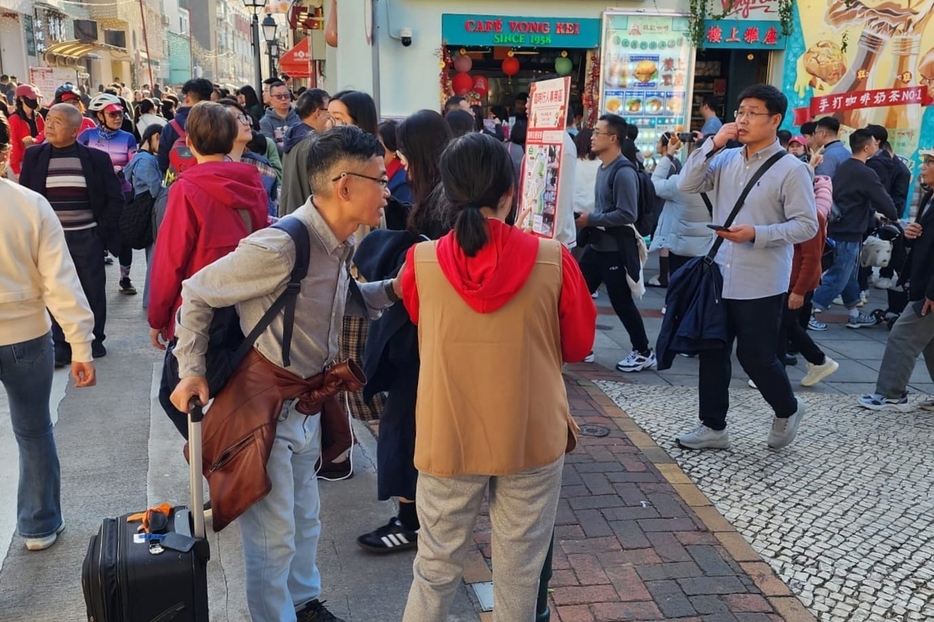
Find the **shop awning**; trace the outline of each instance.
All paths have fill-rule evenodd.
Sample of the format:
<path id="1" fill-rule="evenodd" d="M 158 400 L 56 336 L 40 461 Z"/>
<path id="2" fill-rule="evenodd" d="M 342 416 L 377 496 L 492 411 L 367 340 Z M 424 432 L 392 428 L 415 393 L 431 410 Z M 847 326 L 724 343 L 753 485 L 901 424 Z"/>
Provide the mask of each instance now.
<path id="1" fill-rule="evenodd" d="M 310 62 L 311 58 L 309 50 L 310 37 L 306 37 L 293 47 L 282 55 L 279 61 L 279 70 L 294 78 L 311 78 Z"/>
<path id="2" fill-rule="evenodd" d="M 48 47 L 44 53 L 46 59 L 51 61 L 52 57 L 56 57 L 75 60 L 88 56 L 96 51 L 108 51 L 116 58 L 124 60 L 129 60 L 129 55 L 122 49 L 94 42 L 87 43 L 76 40 L 70 40 L 56 43 Z"/>

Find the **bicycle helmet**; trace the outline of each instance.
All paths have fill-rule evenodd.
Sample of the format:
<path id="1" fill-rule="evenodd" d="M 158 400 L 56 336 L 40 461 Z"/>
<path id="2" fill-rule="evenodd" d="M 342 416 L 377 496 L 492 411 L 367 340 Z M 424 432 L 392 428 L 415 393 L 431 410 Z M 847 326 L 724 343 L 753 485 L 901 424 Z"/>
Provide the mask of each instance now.
<path id="1" fill-rule="evenodd" d="M 123 107 L 119 98 L 114 95 L 106 93 L 100 93 L 91 99 L 88 106 L 88 110 L 92 112 L 102 112 L 112 105 L 117 105 L 122 111 Z"/>
<path id="2" fill-rule="evenodd" d="M 55 90 L 54 99 L 61 102 L 65 94 L 70 94 L 80 99 L 81 95 L 81 90 L 73 84 L 69 82 L 67 82 Z"/>

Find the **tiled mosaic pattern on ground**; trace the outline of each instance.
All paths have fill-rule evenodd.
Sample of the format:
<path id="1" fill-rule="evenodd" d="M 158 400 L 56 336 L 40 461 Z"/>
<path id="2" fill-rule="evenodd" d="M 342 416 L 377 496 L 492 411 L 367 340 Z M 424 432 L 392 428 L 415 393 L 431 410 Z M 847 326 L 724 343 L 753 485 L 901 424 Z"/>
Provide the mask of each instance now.
<path id="1" fill-rule="evenodd" d="M 856 407 L 854 396 L 808 394 L 808 411 L 794 445 L 778 453 L 767 448 L 765 443 L 772 414 L 757 391 L 732 391 L 729 422 L 732 450 L 695 452 L 678 449 L 674 437 L 696 426 L 697 389 L 599 382 L 600 387 L 671 456 L 802 600 L 821 622 L 934 621 L 934 415 L 923 411 L 911 413 L 875 413 Z"/>

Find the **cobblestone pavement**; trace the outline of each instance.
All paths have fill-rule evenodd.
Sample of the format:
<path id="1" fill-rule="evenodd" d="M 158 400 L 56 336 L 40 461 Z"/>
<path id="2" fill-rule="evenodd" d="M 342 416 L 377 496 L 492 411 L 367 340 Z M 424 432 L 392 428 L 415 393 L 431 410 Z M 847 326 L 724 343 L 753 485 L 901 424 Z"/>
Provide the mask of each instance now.
<path id="1" fill-rule="evenodd" d="M 745 537 L 821 622 L 857 622 L 934 620 L 934 486 L 929 475 L 934 471 L 934 458 L 929 450 L 934 440 L 934 415 L 921 411 L 910 413 L 872 413 L 856 406 L 854 396 L 810 393 L 806 396 L 808 411 L 794 445 L 779 453 L 766 449 L 765 440 L 770 423 L 769 409 L 757 391 L 748 388 L 731 390 L 730 430 L 733 447 L 730 451 L 691 452 L 677 448 L 674 436 L 696 425 L 696 388 L 653 386 L 603 381 L 597 384 L 666 451 L 733 526 Z"/>
<path id="2" fill-rule="evenodd" d="M 618 622 L 633 620 L 678 620 L 684 622 L 800 622 L 815 620 L 742 537 L 728 523 L 666 453 L 588 379 L 570 375 L 567 384 L 572 412 L 584 429 L 577 449 L 567 456 L 555 534 L 554 572 L 550 602 L 554 622 Z M 464 579 L 471 584 L 490 580 L 490 521 L 485 514 L 479 519 Z M 575 366 L 576 371 L 585 371 L 588 366 Z"/>

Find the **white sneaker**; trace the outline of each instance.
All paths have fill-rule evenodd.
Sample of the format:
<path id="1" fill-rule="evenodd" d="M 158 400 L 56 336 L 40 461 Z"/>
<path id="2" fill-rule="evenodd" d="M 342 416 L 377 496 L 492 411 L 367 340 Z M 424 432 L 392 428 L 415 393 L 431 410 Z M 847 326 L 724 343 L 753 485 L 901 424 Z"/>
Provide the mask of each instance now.
<path id="1" fill-rule="evenodd" d="M 591 295 L 592 299 L 598 299 L 599 297 L 599 291 L 594 291 Z"/>
<path id="2" fill-rule="evenodd" d="M 929 398 L 918 403 L 917 406 L 919 408 L 926 411 L 934 411 L 934 399 Z"/>
<path id="3" fill-rule="evenodd" d="M 677 437 L 676 441 L 681 448 L 692 449 L 730 449 L 730 440 L 728 430 L 716 431 L 702 424 L 690 432 Z"/>
<path id="4" fill-rule="evenodd" d="M 592 350 L 589 354 L 584 357 L 583 362 L 584 363 L 594 363 L 595 359 L 595 356 L 593 351 Z"/>
<path id="5" fill-rule="evenodd" d="M 875 280 L 874 285 L 875 288 L 884 290 L 892 288 L 895 284 L 895 280 L 891 278 L 884 277 L 880 277 Z"/>
<path id="6" fill-rule="evenodd" d="M 64 521 L 62 523 L 55 531 L 55 532 L 47 536 L 39 538 L 25 538 L 25 543 L 28 550 L 33 551 L 38 551 L 47 549 L 55 543 L 58 535 L 64 530 L 65 526 Z"/>
<path id="7" fill-rule="evenodd" d="M 618 362 L 616 366 L 617 370 L 628 373 L 641 371 L 655 367 L 657 363 L 656 357 L 654 351 L 650 350 L 648 355 L 644 355 L 634 350 L 628 357 Z"/>
<path id="8" fill-rule="evenodd" d="M 773 417 L 772 425 L 767 442 L 769 448 L 776 449 L 780 449 L 790 444 L 795 438 L 798 428 L 806 410 L 805 402 L 800 399 L 796 398 L 797 406 L 796 412 L 788 418 Z"/>
<path id="9" fill-rule="evenodd" d="M 825 363 L 821 365 L 815 365 L 811 363 L 807 363 L 807 373 L 801 381 L 802 386 L 809 387 L 814 385 L 834 373 L 839 369 L 839 364 L 828 356 L 825 355 Z"/>
<path id="10" fill-rule="evenodd" d="M 750 388 L 754 389 L 758 389 L 757 385 L 755 383 L 752 379 L 748 379 L 747 383 Z"/>
<path id="11" fill-rule="evenodd" d="M 827 331 L 827 324 L 818 320 L 816 317 L 812 316 L 808 323 L 808 329 L 814 331 Z"/>
<path id="12" fill-rule="evenodd" d="M 837 296 L 837 297 L 833 299 L 832 304 L 840 306 L 844 305 L 843 299 L 842 301 L 842 296 Z"/>

